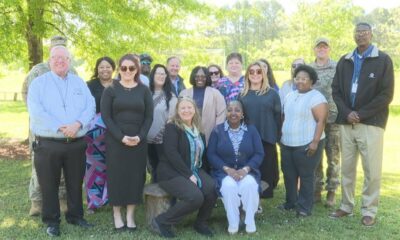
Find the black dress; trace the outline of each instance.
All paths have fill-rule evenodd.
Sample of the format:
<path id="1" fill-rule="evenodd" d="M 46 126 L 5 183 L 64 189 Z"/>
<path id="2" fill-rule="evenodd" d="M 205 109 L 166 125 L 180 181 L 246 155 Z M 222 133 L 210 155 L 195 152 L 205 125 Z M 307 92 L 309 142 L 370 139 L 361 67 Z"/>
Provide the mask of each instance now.
<path id="1" fill-rule="evenodd" d="M 105 138 L 107 150 L 106 156 L 106 160 L 108 171 L 108 179 L 109 201 L 111 205 L 118 206 L 142 203 L 142 197 L 145 180 L 147 148 L 146 136 L 152 123 L 153 115 L 153 102 L 151 94 L 148 88 L 144 84 L 139 84 L 133 88 L 126 88 L 121 85 L 119 81 L 114 80 L 112 85 L 104 90 L 101 100 L 101 108 L 102 116 L 108 131 Z M 139 145 L 132 147 L 123 144 L 122 140 L 125 135 L 130 136 L 140 136 L 140 141 Z"/>

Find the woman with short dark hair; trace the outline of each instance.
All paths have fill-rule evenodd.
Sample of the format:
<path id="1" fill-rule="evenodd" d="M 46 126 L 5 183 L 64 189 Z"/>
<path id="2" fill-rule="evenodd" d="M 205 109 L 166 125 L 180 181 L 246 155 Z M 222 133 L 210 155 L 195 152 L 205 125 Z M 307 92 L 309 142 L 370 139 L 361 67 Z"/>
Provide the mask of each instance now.
<path id="1" fill-rule="evenodd" d="M 278 208 L 285 210 L 296 209 L 298 217 L 305 217 L 311 215 L 314 198 L 314 173 L 318 164 L 321 160 L 325 137 L 324 130 L 328 112 L 327 100 L 319 91 L 312 89 L 312 85 L 316 82 L 318 77 L 315 71 L 312 67 L 305 65 L 301 65 L 295 69 L 294 73 L 296 86 L 297 90 L 292 92 L 287 95 L 283 103 L 284 115 L 281 142 L 281 165 L 284 177 L 286 192 L 286 202 Z M 300 180 L 300 188 L 297 187 Z"/>

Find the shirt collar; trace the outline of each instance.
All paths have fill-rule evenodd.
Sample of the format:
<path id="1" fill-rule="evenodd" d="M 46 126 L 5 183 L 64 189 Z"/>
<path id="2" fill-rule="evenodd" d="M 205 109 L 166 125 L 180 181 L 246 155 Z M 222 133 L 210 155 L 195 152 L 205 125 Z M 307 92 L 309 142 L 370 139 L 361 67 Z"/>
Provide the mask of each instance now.
<path id="1" fill-rule="evenodd" d="M 245 131 L 249 130 L 247 128 L 247 125 L 244 123 L 242 123 L 239 127 L 241 130 Z M 230 127 L 227 120 L 224 122 L 224 131 L 228 131 L 230 128 Z"/>

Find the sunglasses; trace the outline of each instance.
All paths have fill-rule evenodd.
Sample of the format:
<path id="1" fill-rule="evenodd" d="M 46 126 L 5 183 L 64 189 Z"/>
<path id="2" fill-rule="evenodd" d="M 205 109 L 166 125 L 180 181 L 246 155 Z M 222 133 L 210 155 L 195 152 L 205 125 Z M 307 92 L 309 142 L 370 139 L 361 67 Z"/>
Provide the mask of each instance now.
<path id="1" fill-rule="evenodd" d="M 255 69 L 250 69 L 249 72 L 250 75 L 256 75 L 254 74 L 261 75 L 262 74 L 262 70 L 261 69 L 253 70 Z"/>
<path id="2" fill-rule="evenodd" d="M 295 69 L 300 66 L 305 64 L 299 63 L 296 64 L 292 64 L 292 68 Z"/>
<path id="3" fill-rule="evenodd" d="M 149 65 L 152 63 L 150 61 L 144 60 L 145 61 L 141 61 L 141 65 Z"/>
<path id="4" fill-rule="evenodd" d="M 209 74 L 210 76 L 214 75 L 218 75 L 221 73 L 218 71 L 213 71 L 215 72 L 210 71 Z"/>
<path id="5" fill-rule="evenodd" d="M 121 66 L 120 69 L 122 72 L 126 72 L 128 69 L 130 72 L 134 72 L 136 69 L 136 67 L 134 66 L 128 66 L 130 67 L 126 66 Z"/>

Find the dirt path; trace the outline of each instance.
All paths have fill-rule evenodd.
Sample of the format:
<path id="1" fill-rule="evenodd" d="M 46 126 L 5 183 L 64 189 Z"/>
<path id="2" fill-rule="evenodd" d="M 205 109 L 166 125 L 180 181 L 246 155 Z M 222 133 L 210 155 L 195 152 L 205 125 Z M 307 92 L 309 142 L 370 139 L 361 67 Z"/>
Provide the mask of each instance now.
<path id="1" fill-rule="evenodd" d="M 11 139 L 8 138 L 4 139 L 0 139 L 0 159 L 5 160 L 25 160 L 29 159 L 29 155 L 28 140 L 15 139 Z"/>

